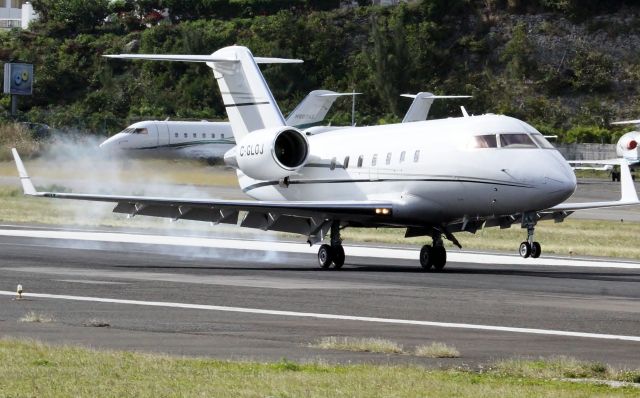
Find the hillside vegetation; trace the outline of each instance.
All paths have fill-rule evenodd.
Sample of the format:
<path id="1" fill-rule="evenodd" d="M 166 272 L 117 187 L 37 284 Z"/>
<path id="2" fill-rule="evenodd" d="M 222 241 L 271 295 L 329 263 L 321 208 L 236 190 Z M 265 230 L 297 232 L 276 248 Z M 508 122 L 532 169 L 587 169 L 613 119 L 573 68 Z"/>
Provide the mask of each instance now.
<path id="1" fill-rule="evenodd" d="M 46 123 L 57 128 L 73 128 L 104 134 L 113 133 L 134 120 L 145 118 L 226 119 L 219 92 L 208 66 L 195 64 L 107 60 L 100 55 L 126 52 L 208 54 L 224 46 L 237 44 L 249 47 L 255 55 L 300 58 L 306 61 L 301 65 L 275 65 L 262 68 L 283 113 L 289 112 L 310 90 L 321 88 L 365 93 L 357 99 L 357 123 L 361 125 L 399 121 L 410 103 L 399 94 L 422 91 L 473 95 L 473 99 L 436 102 L 431 117 L 457 116 L 462 104 L 472 113 L 501 113 L 528 120 L 545 134 L 559 134 L 562 142 L 612 142 L 625 130 L 608 125 L 616 119 L 640 117 L 639 89 L 640 75 L 640 7 L 621 0 L 607 2 L 567 0 L 508 1 L 492 0 L 426 0 L 393 7 L 363 7 L 337 10 L 335 2 L 292 0 L 284 1 L 230 0 L 172 1 L 34 0 L 43 18 L 28 31 L 15 30 L 0 34 L 0 59 L 35 63 L 34 96 L 21 99 L 21 120 Z M 350 123 L 350 100 L 340 100 L 328 117 L 333 125 Z M 172 15 L 164 20 L 150 21 L 144 18 L 151 9 L 168 7 Z M 7 95 L 0 98 L 0 119 L 9 120 L 10 101 Z"/>

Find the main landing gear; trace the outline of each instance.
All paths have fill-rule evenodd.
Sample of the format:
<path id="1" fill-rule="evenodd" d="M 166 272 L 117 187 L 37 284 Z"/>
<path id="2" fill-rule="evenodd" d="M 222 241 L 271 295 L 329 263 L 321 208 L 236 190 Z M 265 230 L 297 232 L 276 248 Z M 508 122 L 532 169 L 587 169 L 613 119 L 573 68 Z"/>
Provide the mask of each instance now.
<path id="1" fill-rule="evenodd" d="M 330 267 L 333 263 L 335 269 L 339 269 L 344 265 L 345 259 L 345 254 L 340 235 L 340 225 L 339 221 L 333 221 L 331 226 L 330 235 L 330 244 L 322 244 L 319 249 L 318 254 L 318 261 L 321 268 L 326 269 Z"/>
<path id="2" fill-rule="evenodd" d="M 440 234 L 433 234 L 433 246 L 429 245 L 424 245 L 420 252 L 420 265 L 426 270 L 434 269 L 436 271 L 440 271 L 444 269 L 447 259 L 446 249 L 445 248 Z"/>
<path id="3" fill-rule="evenodd" d="M 535 214 L 525 214 L 523 217 L 522 227 L 527 229 L 527 240 L 521 243 L 519 249 L 519 254 L 524 258 L 532 257 L 533 258 L 537 258 L 541 256 L 542 251 L 540 243 L 534 240 L 535 224 L 536 226 Z"/>

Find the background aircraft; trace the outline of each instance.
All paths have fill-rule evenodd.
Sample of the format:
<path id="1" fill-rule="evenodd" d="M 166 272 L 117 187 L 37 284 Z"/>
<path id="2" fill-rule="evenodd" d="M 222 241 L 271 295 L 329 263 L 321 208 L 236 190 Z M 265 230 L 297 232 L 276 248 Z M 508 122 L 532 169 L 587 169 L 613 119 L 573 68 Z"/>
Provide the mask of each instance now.
<path id="1" fill-rule="evenodd" d="M 628 165 L 622 160 L 622 195 L 619 201 L 580 203 L 563 203 L 576 189 L 576 178 L 568 163 L 538 131 L 523 121 L 502 115 L 484 115 L 365 127 L 355 127 L 309 136 L 299 129 L 287 125 L 250 51 L 246 47 L 230 46 L 209 55 L 152 55 L 128 54 L 109 56 L 116 58 L 195 62 L 205 62 L 213 69 L 237 143 L 225 156 L 225 162 L 236 168 L 241 189 L 256 200 L 195 199 L 41 192 L 35 189 L 17 153 L 13 151 L 25 194 L 42 197 L 114 202 L 114 212 L 120 213 L 237 224 L 242 211 L 240 226 L 265 230 L 285 231 L 304 235 L 310 244 L 320 242 L 329 234 L 331 244 L 322 244 L 317 254 L 320 267 L 343 267 L 345 256 L 340 233 L 346 227 L 406 227 L 406 236 L 430 236 L 433 244 L 423 246 L 419 257 L 422 268 L 442 270 L 446 263 L 445 238 L 460 247 L 454 232 L 473 232 L 485 227 L 507 228 L 516 223 L 527 230 L 527 237 L 518 250 L 523 257 L 539 257 L 542 246 L 534 240 L 535 225 L 541 220 L 561 221 L 576 210 L 639 204 Z"/>
<path id="2" fill-rule="evenodd" d="M 221 159 L 225 153 L 235 145 L 231 125 L 227 122 L 191 121 L 159 121 L 155 120 L 134 123 L 101 143 L 100 148 L 114 155 L 119 155 L 139 157 L 182 158 L 205 159 L 211 164 Z M 291 126 L 305 128 L 321 123 L 337 98 L 358 93 L 339 93 L 328 90 L 316 90 L 309 93 L 287 118 L 286 123 Z"/>

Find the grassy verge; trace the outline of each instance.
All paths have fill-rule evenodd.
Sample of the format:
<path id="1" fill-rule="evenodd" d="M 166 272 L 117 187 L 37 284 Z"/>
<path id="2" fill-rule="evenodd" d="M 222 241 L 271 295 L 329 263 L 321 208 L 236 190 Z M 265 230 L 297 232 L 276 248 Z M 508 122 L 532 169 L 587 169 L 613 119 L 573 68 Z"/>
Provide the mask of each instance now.
<path id="1" fill-rule="evenodd" d="M 281 397 L 346 397 L 359 396 L 444 397 L 484 397 L 507 396 L 530 397 L 614 397 L 637 396 L 639 389 L 632 387 L 614 388 L 596 384 L 578 384 L 556 379 L 563 377 L 562 369 L 550 373 L 525 375 L 518 371 L 512 372 L 508 366 L 484 372 L 474 372 L 466 370 L 439 370 L 407 365 L 388 366 L 378 365 L 332 365 L 320 362 L 302 364 L 284 360 L 275 363 L 235 362 L 206 359 L 173 358 L 168 356 L 122 352 L 95 351 L 76 347 L 55 347 L 36 342 L 2 339 L 0 343 L 0 390 L 2 396 L 40 396 L 55 397 L 78 396 L 150 396 Z"/>

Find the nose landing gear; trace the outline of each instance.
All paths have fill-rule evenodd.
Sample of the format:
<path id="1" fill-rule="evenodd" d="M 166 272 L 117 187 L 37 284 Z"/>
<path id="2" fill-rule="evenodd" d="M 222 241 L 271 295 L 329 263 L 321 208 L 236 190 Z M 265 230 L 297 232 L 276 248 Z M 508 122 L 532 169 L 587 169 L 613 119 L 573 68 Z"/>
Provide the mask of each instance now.
<path id="1" fill-rule="evenodd" d="M 536 217 L 535 213 L 525 213 L 523 216 L 522 227 L 527 229 L 527 240 L 521 243 L 519 249 L 519 254 L 524 258 L 536 258 L 540 257 L 542 251 L 540 243 L 534 240 L 535 227 L 536 223 Z"/>
<path id="2" fill-rule="evenodd" d="M 326 269 L 330 267 L 333 264 L 336 269 L 340 268 L 344 265 L 345 259 L 345 254 L 340 235 L 340 221 L 333 221 L 331 226 L 330 235 L 330 244 L 324 244 L 320 246 L 318 253 L 318 262 L 321 268 Z"/>

